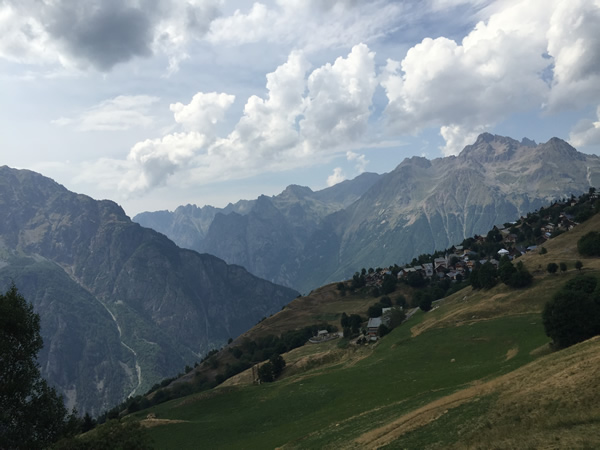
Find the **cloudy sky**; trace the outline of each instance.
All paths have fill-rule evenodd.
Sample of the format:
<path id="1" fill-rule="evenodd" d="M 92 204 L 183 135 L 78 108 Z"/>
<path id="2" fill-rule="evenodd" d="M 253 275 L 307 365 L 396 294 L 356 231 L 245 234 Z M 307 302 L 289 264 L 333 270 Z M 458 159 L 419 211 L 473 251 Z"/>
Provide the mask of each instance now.
<path id="1" fill-rule="evenodd" d="M 408 156 L 423 155 L 431 159 L 457 153 L 483 131 L 544 142 L 556 135 L 586 153 L 600 154 L 600 0 L 371 0 L 279 0 L 262 2 L 213 0 L 0 0 L 0 165 L 36 170 L 77 192 L 118 201 L 130 216 L 145 210 L 172 209 L 181 204 L 225 206 L 231 200 L 276 194 L 292 183 L 319 189 L 367 171 L 387 173 Z"/>

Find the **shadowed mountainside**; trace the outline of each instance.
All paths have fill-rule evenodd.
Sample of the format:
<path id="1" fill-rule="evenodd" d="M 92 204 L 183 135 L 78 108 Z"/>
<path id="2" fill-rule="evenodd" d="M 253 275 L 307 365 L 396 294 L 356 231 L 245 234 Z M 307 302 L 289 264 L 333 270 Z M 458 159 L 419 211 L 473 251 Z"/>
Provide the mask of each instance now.
<path id="1" fill-rule="evenodd" d="M 12 169 L 0 166 L 0 205 L 4 218 L 0 223 L 0 284 L 4 289 L 12 280 L 41 316 L 41 328 L 44 346 L 39 359 L 43 375 L 66 396 L 68 406 L 75 406 L 82 412 L 96 413 L 123 400 L 129 394 L 142 392 L 161 379 L 171 376 L 201 358 L 207 351 L 244 332 L 261 318 L 279 310 L 297 295 L 295 291 L 255 277 L 239 266 L 232 266 L 213 256 L 179 248 L 165 236 L 132 222 L 118 205 L 110 201 L 97 201 L 71 192 L 52 180 L 30 171 Z"/>

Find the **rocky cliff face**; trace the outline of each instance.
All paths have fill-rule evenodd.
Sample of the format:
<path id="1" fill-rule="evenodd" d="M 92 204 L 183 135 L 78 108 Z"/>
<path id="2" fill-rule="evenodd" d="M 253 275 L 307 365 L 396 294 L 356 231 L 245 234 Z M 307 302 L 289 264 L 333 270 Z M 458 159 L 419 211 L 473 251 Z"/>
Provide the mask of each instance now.
<path id="1" fill-rule="evenodd" d="M 557 137 L 539 145 L 527 138 L 521 141 L 485 133 L 472 145 L 466 147 L 459 156 L 429 160 L 418 157 L 406 159 L 393 171 L 385 175 L 346 182 L 332 188 L 314 193 L 307 188 L 291 187 L 278 196 L 268 199 L 281 214 L 265 213 L 257 210 L 239 211 L 238 215 L 218 213 L 198 245 L 204 250 L 244 266 L 254 273 L 305 292 L 326 282 L 346 278 L 362 267 L 374 267 L 407 262 L 416 256 L 459 243 L 465 238 L 489 230 L 493 225 L 510 221 L 555 199 L 585 192 L 591 186 L 600 186 L 600 160 L 597 156 L 584 155 Z M 274 243 L 273 249 L 267 249 L 268 242 Z M 255 241 L 263 244 L 252 246 Z"/>
<path id="2" fill-rule="evenodd" d="M 86 196 L 74 194 L 47 178 L 33 172 L 0 167 L 0 206 L 5 218 L 0 223 L 0 282 L 5 288 L 12 279 L 41 316 L 45 347 L 40 356 L 41 372 L 81 411 L 95 413 L 122 400 L 131 393 L 142 393 L 162 378 L 171 376 L 201 358 L 204 353 L 245 331 L 261 318 L 278 310 L 296 296 L 297 292 L 255 277 L 239 266 L 232 266 L 213 256 L 179 248 L 163 235 L 132 222 L 115 202 L 96 201 Z"/>

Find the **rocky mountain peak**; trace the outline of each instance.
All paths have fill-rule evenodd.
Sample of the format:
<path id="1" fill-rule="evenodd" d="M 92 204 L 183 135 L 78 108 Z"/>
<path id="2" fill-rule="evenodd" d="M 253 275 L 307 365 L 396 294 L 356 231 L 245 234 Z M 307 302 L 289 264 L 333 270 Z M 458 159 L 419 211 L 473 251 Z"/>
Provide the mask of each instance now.
<path id="1" fill-rule="evenodd" d="M 466 146 L 459 155 L 459 158 L 464 161 L 468 160 L 480 163 L 487 163 L 497 161 L 509 160 L 513 156 L 515 152 L 521 145 L 519 142 L 511 138 L 497 135 L 493 135 L 489 133 L 481 133 L 474 144 Z"/>
<path id="2" fill-rule="evenodd" d="M 522 137 L 524 138 L 521 141 L 521 145 L 525 147 L 535 147 L 538 145 L 535 141 L 530 139 L 526 137 Z"/>
<path id="3" fill-rule="evenodd" d="M 299 199 L 303 198 L 310 195 L 314 193 L 309 187 L 297 185 L 293 184 L 288 186 L 280 195 L 286 197 L 295 197 Z"/>

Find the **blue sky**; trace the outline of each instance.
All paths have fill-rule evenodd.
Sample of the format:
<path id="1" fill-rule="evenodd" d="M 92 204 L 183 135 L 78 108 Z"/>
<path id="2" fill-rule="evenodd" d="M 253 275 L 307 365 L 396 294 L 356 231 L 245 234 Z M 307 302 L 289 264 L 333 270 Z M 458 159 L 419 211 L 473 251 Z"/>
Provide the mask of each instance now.
<path id="1" fill-rule="evenodd" d="M 406 157 L 418 155 L 434 158 L 457 153 L 483 131 L 544 142 L 556 135 L 586 153 L 600 154 L 600 0 L 426 0 L 422 1 L 292 0 L 253 2 L 218 0 L 0 0 L 0 98 L 1 164 L 38 171 L 77 192 L 118 201 L 130 216 L 145 210 L 172 209 L 183 203 L 223 206 L 238 199 L 277 194 L 289 184 L 304 184 L 316 190 L 367 171 L 389 172 Z"/>

